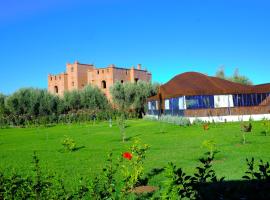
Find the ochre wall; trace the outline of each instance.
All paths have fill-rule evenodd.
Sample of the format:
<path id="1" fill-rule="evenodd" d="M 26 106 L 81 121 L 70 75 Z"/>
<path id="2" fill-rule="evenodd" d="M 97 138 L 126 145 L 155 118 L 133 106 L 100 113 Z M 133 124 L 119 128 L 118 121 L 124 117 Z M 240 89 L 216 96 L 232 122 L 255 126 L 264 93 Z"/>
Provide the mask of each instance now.
<path id="1" fill-rule="evenodd" d="M 94 85 L 101 89 L 108 98 L 111 99 L 110 90 L 111 86 L 118 81 L 125 83 L 126 82 L 133 82 L 136 80 L 134 79 L 150 82 L 152 77 L 150 73 L 146 70 L 142 70 L 140 63 L 137 68 L 131 67 L 131 69 L 125 68 L 119 68 L 112 65 L 107 66 L 109 67 L 103 68 L 97 68 L 93 65 L 80 64 L 78 61 L 73 64 L 66 64 L 66 73 L 61 74 L 57 75 L 48 75 L 48 92 L 55 94 L 55 87 L 58 87 L 58 91 L 57 95 L 63 96 L 64 91 L 70 91 L 74 89 L 81 89 L 87 85 L 87 84 Z M 105 89 L 103 82 L 107 83 Z M 62 78 L 58 78 L 59 75 Z"/>

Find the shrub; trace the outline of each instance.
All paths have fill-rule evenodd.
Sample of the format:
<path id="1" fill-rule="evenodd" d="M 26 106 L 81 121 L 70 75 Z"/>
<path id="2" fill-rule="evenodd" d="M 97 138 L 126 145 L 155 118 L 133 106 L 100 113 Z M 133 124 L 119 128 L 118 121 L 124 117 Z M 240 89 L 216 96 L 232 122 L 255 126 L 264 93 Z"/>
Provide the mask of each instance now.
<path id="1" fill-rule="evenodd" d="M 195 118 L 193 122 L 191 123 L 194 125 L 202 125 L 206 123 L 202 120 L 198 118 Z"/>
<path id="2" fill-rule="evenodd" d="M 148 115 L 146 115 L 142 118 L 145 120 L 155 121 L 158 120 L 158 116 Z"/>
<path id="3" fill-rule="evenodd" d="M 76 150 L 76 144 L 74 140 L 74 139 L 71 138 L 67 136 L 66 135 L 62 142 L 62 144 L 65 150 L 71 152 Z"/>
<path id="4" fill-rule="evenodd" d="M 265 136 L 269 134 L 270 130 L 270 121 L 266 119 L 263 119 L 262 121 L 263 127 L 263 131 L 262 132 Z"/>
<path id="5" fill-rule="evenodd" d="M 185 126 L 189 126 L 191 124 L 189 119 L 184 117 L 175 116 L 167 115 L 163 115 L 161 116 L 160 116 L 159 120 L 164 122 L 171 123 L 176 125 Z"/>

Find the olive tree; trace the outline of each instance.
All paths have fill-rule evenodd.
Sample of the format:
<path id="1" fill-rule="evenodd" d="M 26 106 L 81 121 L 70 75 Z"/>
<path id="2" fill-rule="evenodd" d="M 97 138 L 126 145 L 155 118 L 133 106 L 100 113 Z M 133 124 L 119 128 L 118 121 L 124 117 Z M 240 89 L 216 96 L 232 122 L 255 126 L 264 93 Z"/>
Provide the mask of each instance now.
<path id="1" fill-rule="evenodd" d="M 145 112 L 145 107 L 147 98 L 156 94 L 158 89 L 158 84 L 152 84 L 147 82 L 141 81 L 136 82 L 138 83 L 125 83 L 123 84 L 119 82 L 115 83 L 110 89 L 111 94 L 113 99 L 113 101 L 118 107 L 121 111 L 125 111 L 129 109 L 131 109 L 135 110 L 139 117 L 143 117 L 142 116 Z"/>
<path id="2" fill-rule="evenodd" d="M 81 104 L 82 107 L 86 109 L 106 109 L 108 106 L 108 101 L 104 93 L 98 88 L 94 86 L 88 85 L 80 92 Z"/>
<path id="3" fill-rule="evenodd" d="M 6 96 L 0 93 L 0 116 L 2 116 L 5 112 L 5 100 Z"/>

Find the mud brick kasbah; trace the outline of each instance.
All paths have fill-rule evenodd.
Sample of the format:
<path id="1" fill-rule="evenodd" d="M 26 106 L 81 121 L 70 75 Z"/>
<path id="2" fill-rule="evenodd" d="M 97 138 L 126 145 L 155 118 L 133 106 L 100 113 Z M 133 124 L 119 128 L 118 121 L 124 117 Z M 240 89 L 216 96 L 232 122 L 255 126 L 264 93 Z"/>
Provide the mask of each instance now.
<path id="1" fill-rule="evenodd" d="M 111 86 L 118 81 L 122 83 L 129 82 L 136 82 L 140 80 L 148 82 L 151 82 L 152 77 L 151 73 L 146 70 L 142 68 L 141 64 L 138 64 L 136 68 L 132 66 L 128 68 L 124 67 L 117 67 L 112 64 L 104 68 L 98 68 L 92 64 L 83 64 L 76 61 L 72 64 L 68 63 L 66 65 L 66 71 L 62 73 L 56 75 L 48 74 L 48 92 L 61 96 L 63 96 L 65 91 L 70 91 L 76 89 L 83 89 L 87 85 L 92 85 L 96 86 L 102 90 L 109 99 L 111 99 L 110 90 Z"/>

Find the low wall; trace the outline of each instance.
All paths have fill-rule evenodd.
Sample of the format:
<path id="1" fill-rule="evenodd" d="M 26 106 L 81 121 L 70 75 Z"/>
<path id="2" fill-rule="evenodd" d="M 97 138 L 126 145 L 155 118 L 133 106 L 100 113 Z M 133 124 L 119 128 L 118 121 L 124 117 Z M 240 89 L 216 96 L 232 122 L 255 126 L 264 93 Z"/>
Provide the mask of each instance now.
<path id="1" fill-rule="evenodd" d="M 252 106 L 248 107 L 242 107 L 224 108 L 206 109 L 197 109 L 191 110 L 193 109 L 185 110 L 184 112 L 184 116 L 187 117 L 202 117 L 221 116 L 228 116 L 237 115 L 235 116 L 244 115 L 252 115 L 265 114 L 269 114 L 270 112 L 270 106 Z"/>
<path id="2" fill-rule="evenodd" d="M 193 121 L 197 119 L 201 120 L 205 122 L 234 122 L 243 121 L 247 121 L 251 120 L 258 121 L 265 119 L 266 119 L 270 120 L 270 114 L 254 114 L 252 115 L 237 115 L 225 116 L 221 116 L 203 117 L 188 117 L 191 123 L 193 123 Z"/>

